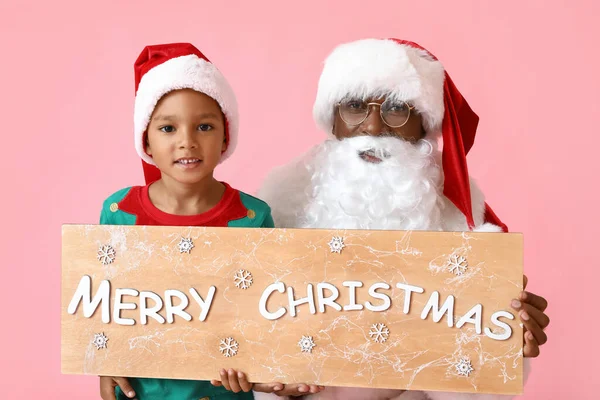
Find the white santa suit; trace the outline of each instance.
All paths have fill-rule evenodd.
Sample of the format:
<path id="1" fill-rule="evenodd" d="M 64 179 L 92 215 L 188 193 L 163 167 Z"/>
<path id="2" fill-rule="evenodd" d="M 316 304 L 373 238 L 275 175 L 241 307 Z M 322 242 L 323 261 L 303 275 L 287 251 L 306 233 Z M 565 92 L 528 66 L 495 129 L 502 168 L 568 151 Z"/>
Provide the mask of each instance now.
<path id="1" fill-rule="evenodd" d="M 447 100 L 444 90 L 449 78 L 440 62 L 427 51 L 412 43 L 393 40 L 368 39 L 338 46 L 326 60 L 313 112 L 317 124 L 327 133 L 331 133 L 337 103 L 348 96 L 390 96 L 414 104 L 422 119 L 426 135 L 424 139 L 415 144 L 389 137 L 378 138 L 360 137 L 339 141 L 331 137 L 286 165 L 273 170 L 257 194 L 271 206 L 276 228 L 366 229 L 503 232 L 500 226 L 486 222 L 487 210 L 483 194 L 471 179 L 467 178 L 469 190 L 462 190 L 469 198 L 470 207 L 456 207 L 461 200 L 444 196 L 444 185 L 455 184 L 454 179 L 442 166 L 442 152 L 446 156 L 455 150 L 446 143 L 443 152 L 439 151 L 437 143 L 440 136 L 447 139 L 447 125 L 442 123 L 448 117 Z M 455 393 L 356 388 L 328 387 L 320 393 L 302 396 L 312 400 L 440 400 L 457 399 L 498 400 L 512 398 L 504 395 Z M 370 166 L 357 155 L 363 150 L 371 150 L 381 155 L 382 163 Z M 254 393 L 257 399 L 277 398 L 274 394 Z M 525 361 L 524 379 L 529 368 Z M 468 149 L 458 155 L 463 158 Z"/>

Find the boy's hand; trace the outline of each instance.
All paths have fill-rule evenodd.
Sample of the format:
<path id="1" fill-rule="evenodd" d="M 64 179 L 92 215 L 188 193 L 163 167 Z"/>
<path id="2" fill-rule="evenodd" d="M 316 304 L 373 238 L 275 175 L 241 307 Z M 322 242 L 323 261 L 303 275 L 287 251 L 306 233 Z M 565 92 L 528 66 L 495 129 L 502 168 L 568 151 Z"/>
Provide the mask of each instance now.
<path id="1" fill-rule="evenodd" d="M 514 299 L 511 304 L 512 308 L 519 312 L 519 316 L 524 326 L 524 357 L 537 357 L 540 353 L 539 347 L 547 342 L 547 336 L 544 330 L 549 324 L 549 318 L 544 312 L 548 305 L 547 300 L 542 297 L 526 291 L 521 292 L 518 300 Z M 529 280 L 524 275 L 524 290 Z"/>
<path id="2" fill-rule="evenodd" d="M 116 400 L 115 391 L 115 387 L 119 386 L 122 392 L 129 398 L 134 399 L 135 397 L 135 392 L 129 382 L 127 378 L 119 377 L 114 377 L 100 376 L 100 392 L 102 400 Z"/>
<path id="3" fill-rule="evenodd" d="M 247 381 L 246 375 L 242 372 L 239 372 L 233 369 L 226 370 L 223 368 L 220 372 L 220 381 L 215 380 L 211 380 L 211 384 L 215 386 L 222 386 L 226 389 L 237 393 L 241 391 L 248 392 L 252 390 L 257 392 L 274 393 L 279 396 L 298 396 L 310 393 L 317 393 L 325 388 L 321 386 L 301 384 L 289 384 L 285 385 L 281 383 L 258 383 L 254 384 Z"/>

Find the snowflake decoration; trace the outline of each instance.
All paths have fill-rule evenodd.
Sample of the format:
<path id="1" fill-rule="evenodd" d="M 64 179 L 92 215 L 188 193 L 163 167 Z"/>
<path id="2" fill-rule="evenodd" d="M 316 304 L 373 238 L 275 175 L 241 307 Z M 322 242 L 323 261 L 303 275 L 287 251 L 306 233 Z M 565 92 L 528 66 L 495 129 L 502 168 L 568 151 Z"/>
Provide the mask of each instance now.
<path id="1" fill-rule="evenodd" d="M 238 342 L 233 339 L 232 337 L 229 337 L 221 340 L 220 343 L 219 351 L 226 357 L 231 357 L 236 355 L 238 351 Z"/>
<path id="2" fill-rule="evenodd" d="M 474 370 L 472 367 L 470 360 L 467 358 L 461 358 L 455 365 L 458 375 L 465 376 L 469 376 Z"/>
<path id="3" fill-rule="evenodd" d="M 388 328 L 382 323 L 372 324 L 369 334 L 370 335 L 372 340 L 377 343 L 381 343 L 385 342 L 388 338 L 389 334 L 390 333 Z"/>
<path id="4" fill-rule="evenodd" d="M 467 260 L 464 256 L 452 255 L 449 260 L 448 263 L 448 267 L 450 272 L 455 274 L 456 275 L 463 275 L 466 270 L 468 266 Z"/>
<path id="5" fill-rule="evenodd" d="M 190 254 L 191 251 L 194 247 L 193 241 L 189 238 L 181 238 L 181 239 L 178 245 L 180 253 L 185 253 Z"/>
<path id="6" fill-rule="evenodd" d="M 302 352 L 305 352 L 312 353 L 312 350 L 316 345 L 313 340 L 312 336 L 302 336 L 301 340 L 298 343 L 299 347 L 300 347 Z"/>
<path id="7" fill-rule="evenodd" d="M 94 338 L 92 342 L 95 346 L 96 346 L 97 350 L 106 348 L 108 339 L 104 334 L 105 333 L 100 333 L 98 334 L 94 334 Z"/>
<path id="8" fill-rule="evenodd" d="M 328 244 L 330 248 L 332 253 L 336 253 L 340 254 L 344 247 L 345 247 L 344 243 L 343 238 L 338 236 L 334 236 Z"/>
<path id="9" fill-rule="evenodd" d="M 234 278 L 235 286 L 242 289 L 246 289 L 250 287 L 253 283 L 253 279 L 252 274 L 248 271 L 240 269 L 240 270 L 235 273 Z"/>
<path id="10" fill-rule="evenodd" d="M 113 247 L 109 245 L 102 245 L 98 251 L 97 256 L 98 260 L 104 265 L 106 265 L 111 264 L 114 260 L 116 255 L 115 251 Z"/>

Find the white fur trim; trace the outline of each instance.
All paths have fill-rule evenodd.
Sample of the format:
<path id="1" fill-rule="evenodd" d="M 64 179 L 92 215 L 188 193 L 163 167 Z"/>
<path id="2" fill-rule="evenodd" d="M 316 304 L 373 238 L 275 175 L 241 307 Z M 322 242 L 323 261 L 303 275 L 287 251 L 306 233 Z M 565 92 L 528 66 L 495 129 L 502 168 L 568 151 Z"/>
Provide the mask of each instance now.
<path id="1" fill-rule="evenodd" d="M 503 229 L 499 226 L 489 223 L 485 223 L 473 229 L 474 232 L 503 232 Z"/>
<path id="2" fill-rule="evenodd" d="M 239 122 L 237 101 L 233 90 L 218 69 L 211 63 L 194 55 L 188 55 L 171 59 L 151 69 L 141 79 L 135 99 L 134 118 L 134 125 L 135 147 L 140 157 L 148 163 L 154 165 L 152 158 L 146 154 L 143 136 L 146 130 L 155 107 L 159 100 L 166 94 L 172 91 L 182 89 L 192 89 L 205 94 L 215 99 L 220 106 L 228 122 L 229 141 L 227 149 L 221 157 L 221 162 L 232 154 L 237 144 Z"/>
<path id="3" fill-rule="evenodd" d="M 333 128 L 335 105 L 348 96 L 356 96 L 362 98 L 367 96 L 390 95 L 397 99 L 413 103 L 422 116 L 425 129 L 429 133 L 436 133 L 440 130 L 444 114 L 444 102 L 443 89 L 445 76 L 444 69 L 441 63 L 432 59 L 427 52 L 406 45 L 402 45 L 392 40 L 365 39 L 338 46 L 327 58 L 319 82 L 317 95 L 313 110 L 313 116 L 318 126 L 329 134 Z"/>

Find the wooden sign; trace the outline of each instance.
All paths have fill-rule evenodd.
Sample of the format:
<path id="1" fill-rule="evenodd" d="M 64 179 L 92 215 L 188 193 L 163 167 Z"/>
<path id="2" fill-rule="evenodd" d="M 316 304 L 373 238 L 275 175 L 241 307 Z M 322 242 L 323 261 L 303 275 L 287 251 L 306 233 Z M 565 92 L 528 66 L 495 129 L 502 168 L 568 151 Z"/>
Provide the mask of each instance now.
<path id="1" fill-rule="evenodd" d="M 247 373 L 252 382 L 315 383 L 320 385 L 515 394 L 522 394 L 522 328 L 516 314 L 508 306 L 522 289 L 523 242 L 521 234 L 319 230 L 69 225 L 63 227 L 62 270 L 62 373 L 208 380 L 218 378 L 219 368 L 235 368 Z"/>

